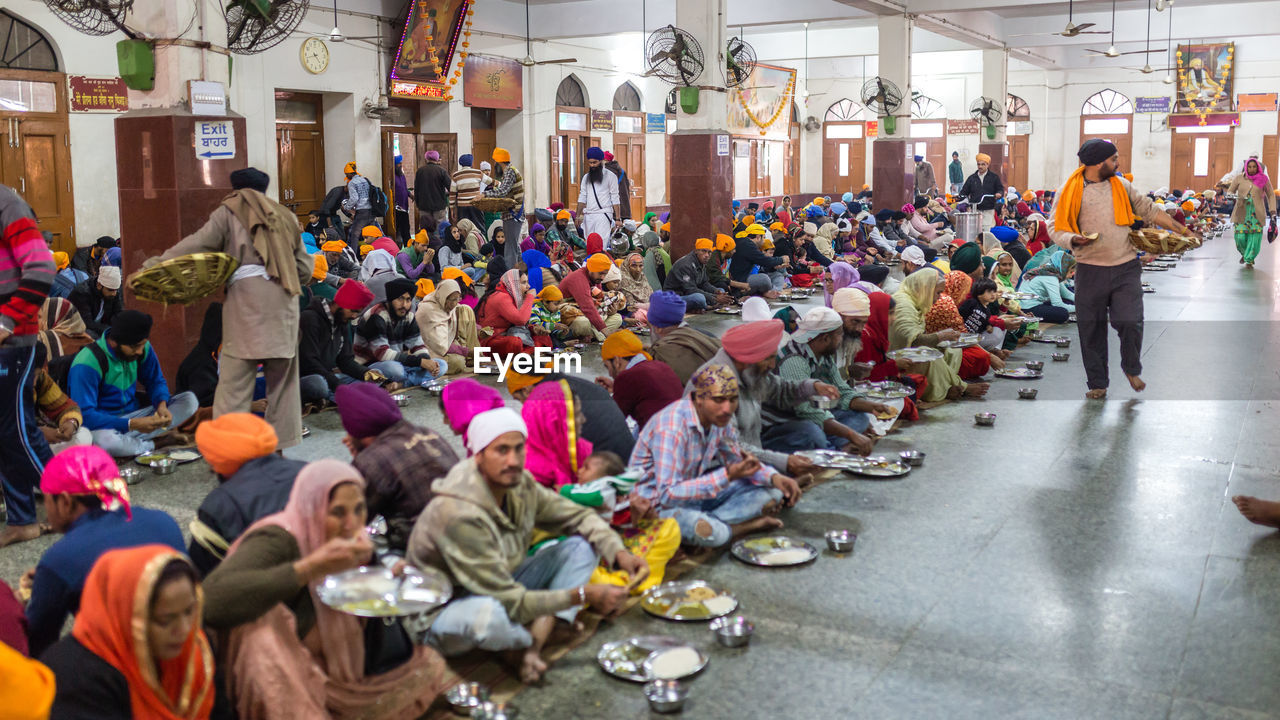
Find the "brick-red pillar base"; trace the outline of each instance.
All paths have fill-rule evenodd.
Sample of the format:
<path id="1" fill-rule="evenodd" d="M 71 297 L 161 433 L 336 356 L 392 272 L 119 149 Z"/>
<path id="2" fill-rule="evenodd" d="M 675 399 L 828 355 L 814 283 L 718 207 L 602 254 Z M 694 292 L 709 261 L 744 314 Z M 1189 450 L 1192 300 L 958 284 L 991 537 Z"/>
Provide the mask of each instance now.
<path id="1" fill-rule="evenodd" d="M 114 120 L 124 276 L 137 271 L 146 259 L 159 255 L 187 235 L 200 228 L 231 189 L 229 175 L 233 171 L 247 166 L 246 124 L 243 117 L 212 118 L 191 116 L 171 109 L 129 111 Z M 138 300 L 125 287 L 125 307 L 150 313 L 155 321 L 150 339 L 171 384 L 183 359 L 197 340 L 206 307 L 222 293 L 189 306 L 163 306 Z M 199 120 L 227 119 L 233 122 L 237 156 L 228 160 L 198 160 L 194 150 L 194 129 Z"/>
<path id="2" fill-rule="evenodd" d="M 907 140 L 893 140 L 877 139 L 872 143 L 873 153 L 872 187 L 873 197 L 873 210 L 878 211 L 883 209 L 898 210 L 914 200 L 914 162 L 911 145 Z"/>
<path id="3" fill-rule="evenodd" d="M 730 216 L 733 197 L 733 170 L 731 154 L 719 155 L 717 136 L 729 137 L 723 132 L 678 131 L 672 135 L 672 162 L 668 192 L 671 211 L 671 255 L 673 260 L 691 252 L 695 241 L 703 236 L 712 240 L 717 233 L 731 233 L 732 225 Z"/>

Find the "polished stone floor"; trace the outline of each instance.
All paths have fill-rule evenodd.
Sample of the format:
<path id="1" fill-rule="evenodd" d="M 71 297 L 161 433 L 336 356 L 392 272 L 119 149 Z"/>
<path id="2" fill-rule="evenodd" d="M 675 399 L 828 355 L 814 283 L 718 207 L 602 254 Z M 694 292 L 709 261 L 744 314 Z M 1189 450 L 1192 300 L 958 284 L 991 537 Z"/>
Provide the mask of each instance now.
<path id="1" fill-rule="evenodd" d="M 1280 534 L 1246 523 L 1229 500 L 1238 493 L 1280 498 L 1280 440 L 1273 429 L 1280 418 L 1280 327 L 1273 323 L 1280 294 L 1274 248 L 1266 247 L 1257 271 L 1242 270 L 1228 235 L 1189 255 L 1171 272 L 1143 274 L 1159 291 L 1145 297 L 1148 322 L 1143 356 L 1149 389 L 1139 397 L 1127 387 L 1114 356 L 1111 400 L 1088 403 L 1076 346 L 1068 363 L 1047 362 L 1037 401 L 1016 400 L 1017 380 L 995 380 L 988 399 L 941 406 L 880 443 L 884 452 L 914 447 L 929 453 L 925 465 L 899 481 L 836 480 L 818 488 L 784 516 L 788 532 L 820 545 L 825 530 L 850 527 L 859 533 L 857 547 L 847 558 L 827 554 L 801 569 L 756 569 L 723 556 L 692 574 L 732 591 L 758 629 L 750 647 L 733 651 L 717 646 L 703 624 L 669 624 L 634 611 L 612 623 L 552 668 L 543 686 L 526 690 L 514 700 L 524 719 L 649 718 L 640 687 L 605 676 L 593 660 L 602 643 L 632 635 L 662 633 L 688 639 L 710 653 L 711 664 L 692 683 L 686 718 L 1280 718 Z M 133 487 L 136 502 L 170 511 L 185 524 L 212 483 L 205 467 L 200 462 Z M 345 455 L 335 413 L 305 419 L 314 434 L 289 455 L 303 459 Z M 49 538 L 0 552 L 0 577 L 13 582 L 50 542 Z M 435 401 L 419 395 L 405 414 L 431 427 L 445 427 Z M 1052 346 L 1032 345 L 1016 353 L 1015 360 L 1047 359 Z M 980 409 L 999 414 L 995 428 L 974 427 L 970 416 Z M 705 316 L 695 323 L 726 327 L 724 317 Z M 597 350 L 585 370 L 599 374 Z"/>

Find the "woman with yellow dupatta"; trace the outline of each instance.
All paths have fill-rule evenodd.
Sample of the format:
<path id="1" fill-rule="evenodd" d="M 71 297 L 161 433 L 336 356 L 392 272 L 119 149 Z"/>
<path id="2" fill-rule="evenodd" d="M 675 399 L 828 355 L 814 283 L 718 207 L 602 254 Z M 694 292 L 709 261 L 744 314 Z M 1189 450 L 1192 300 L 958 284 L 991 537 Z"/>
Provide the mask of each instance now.
<path id="1" fill-rule="evenodd" d="M 582 504 L 601 508 L 620 535 L 627 550 L 645 560 L 650 570 L 649 578 L 631 590 L 634 595 L 662 582 L 666 565 L 678 549 L 680 541 L 679 525 L 672 519 L 658 518 L 655 510 L 630 490 L 634 482 L 618 475 L 625 469 L 620 458 L 612 453 L 593 454 L 593 445 L 577 433 L 586 420 L 581 403 L 565 381 L 539 383 L 522 407 L 522 416 L 527 426 L 526 468 L 537 481 Z M 601 565 L 593 573 L 590 582 L 627 587 L 630 582 L 626 571 L 609 571 Z"/>
<path id="2" fill-rule="evenodd" d="M 210 646 L 199 624 L 203 599 L 194 568 L 186 557 L 165 545 L 147 545 L 103 553 L 88 575 L 72 632 L 49 649 L 41 658 L 56 677 L 56 694 L 50 717 L 77 720 L 206 720 L 212 711 L 214 666 Z"/>

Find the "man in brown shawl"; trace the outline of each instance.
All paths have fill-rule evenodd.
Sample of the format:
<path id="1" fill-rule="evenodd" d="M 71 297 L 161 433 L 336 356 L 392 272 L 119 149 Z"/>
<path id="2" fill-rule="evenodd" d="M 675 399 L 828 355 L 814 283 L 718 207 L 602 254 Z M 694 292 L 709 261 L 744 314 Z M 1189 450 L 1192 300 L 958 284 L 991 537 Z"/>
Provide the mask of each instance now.
<path id="1" fill-rule="evenodd" d="M 228 283 L 223 309 L 223 342 L 213 410 L 216 417 L 229 413 L 250 411 L 259 364 L 265 371 L 267 402 L 266 419 L 276 431 L 280 450 L 297 444 L 301 437 L 301 424 L 298 365 L 298 345 L 301 284 L 312 276 L 313 260 L 304 247 L 295 214 L 263 194 L 270 183 L 267 174 L 248 167 L 231 173 L 232 191 L 213 212 L 204 226 L 159 256 L 144 263 L 144 269 L 159 262 L 194 253 L 221 252 L 236 258 L 240 264 Z"/>

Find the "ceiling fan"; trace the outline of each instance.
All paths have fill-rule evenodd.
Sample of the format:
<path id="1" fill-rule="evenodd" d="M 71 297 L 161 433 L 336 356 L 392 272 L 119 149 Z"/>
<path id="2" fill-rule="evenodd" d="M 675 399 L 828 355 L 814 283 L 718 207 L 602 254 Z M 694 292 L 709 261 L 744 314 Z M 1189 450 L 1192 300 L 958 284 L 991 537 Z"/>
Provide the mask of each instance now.
<path id="1" fill-rule="evenodd" d="M 1055 35 L 1069 38 L 1073 38 L 1083 34 L 1107 34 L 1107 31 L 1093 31 L 1087 29 L 1096 25 L 1096 23 L 1086 23 L 1079 25 L 1073 24 L 1073 0 L 1069 2 L 1069 20 L 1065 29 L 1061 32 L 1047 33 L 1040 33 L 1018 34 L 1012 35 L 1009 37 L 1040 36 Z"/>
<path id="2" fill-rule="evenodd" d="M 308 35 L 322 39 L 334 43 L 342 43 L 348 41 L 359 41 L 370 42 L 383 40 L 382 36 L 347 36 L 343 34 L 338 25 L 338 15 L 337 0 L 334 0 L 334 27 L 327 33 L 308 33 Z"/>
<path id="3" fill-rule="evenodd" d="M 1155 8 L 1157 12 L 1161 12 L 1170 7 L 1174 6 L 1174 0 L 1156 0 L 1155 4 Z"/>
<path id="4" fill-rule="evenodd" d="M 1138 71 L 1144 74 L 1150 74 L 1157 71 L 1170 71 L 1176 68 L 1163 68 L 1161 69 L 1153 68 L 1148 61 L 1142 68 L 1124 68 Z M 1148 9 L 1146 43 L 1149 53 L 1150 43 L 1151 10 L 1149 5 Z"/>
<path id="5" fill-rule="evenodd" d="M 1118 51 L 1115 45 L 1114 36 L 1116 4 L 1116 0 L 1113 0 L 1112 15 L 1112 19 L 1111 42 L 1107 50 L 1102 51 L 1091 49 L 1085 49 L 1086 52 L 1097 54 L 1112 58 L 1118 57 L 1123 55 L 1144 54 L 1148 54 L 1162 52 L 1158 50 L 1151 50 L 1149 47 L 1149 23 L 1148 26 L 1148 48 L 1144 50 L 1123 52 Z"/>
<path id="6" fill-rule="evenodd" d="M 577 62 L 577 58 L 565 58 L 550 60 L 535 61 L 531 53 L 530 16 L 529 0 L 525 0 L 526 16 L 526 55 L 517 61 L 524 67 L 531 67 L 537 65 L 556 64 L 573 63 Z"/>

